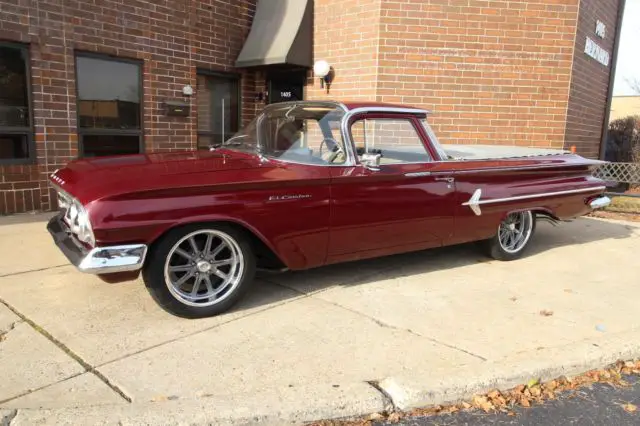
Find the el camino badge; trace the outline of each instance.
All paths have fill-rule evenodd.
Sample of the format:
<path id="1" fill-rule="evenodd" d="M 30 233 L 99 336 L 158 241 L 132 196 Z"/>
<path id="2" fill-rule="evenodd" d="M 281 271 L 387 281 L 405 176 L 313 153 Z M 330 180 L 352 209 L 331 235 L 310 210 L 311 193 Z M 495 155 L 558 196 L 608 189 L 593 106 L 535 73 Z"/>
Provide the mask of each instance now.
<path id="1" fill-rule="evenodd" d="M 293 200 L 311 198 L 311 195 L 305 194 L 295 194 L 291 195 L 270 196 L 268 201 L 282 201 Z"/>

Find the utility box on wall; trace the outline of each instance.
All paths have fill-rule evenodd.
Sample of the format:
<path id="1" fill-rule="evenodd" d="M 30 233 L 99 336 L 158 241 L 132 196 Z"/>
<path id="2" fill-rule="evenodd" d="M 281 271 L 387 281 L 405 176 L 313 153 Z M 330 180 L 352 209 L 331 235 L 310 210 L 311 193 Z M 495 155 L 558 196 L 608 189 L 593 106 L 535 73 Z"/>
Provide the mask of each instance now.
<path id="1" fill-rule="evenodd" d="M 168 116 L 178 116 L 185 117 L 189 116 L 190 112 L 190 103 L 186 102 L 174 100 L 168 100 L 164 102 L 165 114 Z"/>

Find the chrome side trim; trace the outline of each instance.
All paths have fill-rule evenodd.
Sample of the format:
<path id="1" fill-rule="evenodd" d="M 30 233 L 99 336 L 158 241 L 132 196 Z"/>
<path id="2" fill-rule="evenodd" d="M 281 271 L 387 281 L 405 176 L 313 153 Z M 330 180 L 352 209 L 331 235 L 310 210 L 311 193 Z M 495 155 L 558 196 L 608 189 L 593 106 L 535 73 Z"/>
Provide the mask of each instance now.
<path id="1" fill-rule="evenodd" d="M 430 172 L 412 172 L 408 173 L 405 173 L 404 176 L 407 177 L 417 177 L 430 176 L 433 174 Z"/>
<path id="2" fill-rule="evenodd" d="M 515 201 L 536 198 L 575 194 L 588 192 L 601 191 L 605 190 L 606 186 L 600 186 L 598 187 L 585 188 L 579 189 L 562 191 L 543 193 L 518 196 L 485 200 L 481 200 L 482 193 L 482 189 L 477 189 L 469 200 L 461 205 L 465 206 L 469 206 L 478 217 L 482 214 L 480 207 L 481 205 Z"/>
<path id="3" fill-rule="evenodd" d="M 76 267 L 82 272 L 94 274 L 101 274 L 123 272 L 136 271 L 142 268 L 147 252 L 147 246 L 143 244 L 138 244 L 134 245 L 127 245 L 104 247 L 97 247 L 91 250 L 80 262 Z"/>
<path id="4" fill-rule="evenodd" d="M 352 115 L 367 112 L 381 112 L 385 113 L 387 112 L 392 113 L 415 114 L 424 114 L 429 115 L 432 111 L 419 108 L 392 107 L 360 107 L 349 110 L 349 115 Z"/>
<path id="5" fill-rule="evenodd" d="M 462 204 L 464 205 L 468 205 L 474 213 L 478 216 L 482 214 L 481 210 L 479 206 L 481 202 L 480 199 L 482 194 L 482 190 L 481 189 L 477 189 L 472 196 L 468 202 Z"/>

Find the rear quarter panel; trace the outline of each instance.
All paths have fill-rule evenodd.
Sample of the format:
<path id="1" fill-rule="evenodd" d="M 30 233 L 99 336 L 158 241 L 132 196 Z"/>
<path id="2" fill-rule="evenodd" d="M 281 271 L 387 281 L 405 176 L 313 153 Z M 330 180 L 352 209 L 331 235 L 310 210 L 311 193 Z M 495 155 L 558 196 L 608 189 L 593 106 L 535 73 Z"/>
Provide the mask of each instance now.
<path id="1" fill-rule="evenodd" d="M 461 162 L 452 166 L 450 174 L 455 177 L 456 185 L 455 216 L 455 233 L 452 243 L 460 243 L 490 238 L 495 234 L 502 219 L 511 212 L 523 210 L 533 210 L 546 213 L 560 220 L 572 219 L 589 213 L 588 199 L 603 192 L 604 182 L 592 176 L 593 168 L 598 163 L 572 156 L 555 156 L 548 159 L 535 158 L 518 160 L 480 161 Z M 465 205 L 477 189 L 482 189 L 481 200 L 492 200 L 522 196 L 539 195 L 539 197 L 480 205 L 481 215 L 476 215 L 470 207 Z M 585 192 L 557 195 L 547 194 L 584 189 Z"/>

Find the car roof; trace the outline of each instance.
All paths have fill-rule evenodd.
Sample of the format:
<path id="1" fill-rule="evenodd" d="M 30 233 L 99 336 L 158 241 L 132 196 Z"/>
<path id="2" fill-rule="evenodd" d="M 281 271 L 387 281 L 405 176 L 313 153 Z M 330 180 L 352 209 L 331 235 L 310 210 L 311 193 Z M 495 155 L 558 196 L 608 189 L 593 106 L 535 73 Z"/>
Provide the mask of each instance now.
<path id="1" fill-rule="evenodd" d="M 400 109 L 414 109 L 417 111 L 422 110 L 421 108 L 417 108 L 411 105 L 390 103 L 381 102 L 351 101 L 338 102 L 343 105 L 349 110 L 364 108 L 377 108 Z"/>
<path id="2" fill-rule="evenodd" d="M 361 110 L 365 109 L 374 110 L 378 112 L 385 112 L 386 109 L 390 112 L 398 112 L 412 114 L 418 114 L 422 115 L 429 114 L 431 112 L 422 108 L 404 104 L 391 103 L 367 101 L 350 101 L 311 99 L 306 99 L 308 100 L 288 101 L 280 103 L 280 105 L 293 104 L 303 105 L 306 104 L 318 104 L 333 105 L 337 108 L 343 109 L 347 111 Z M 274 106 L 279 104 L 270 104 Z"/>

